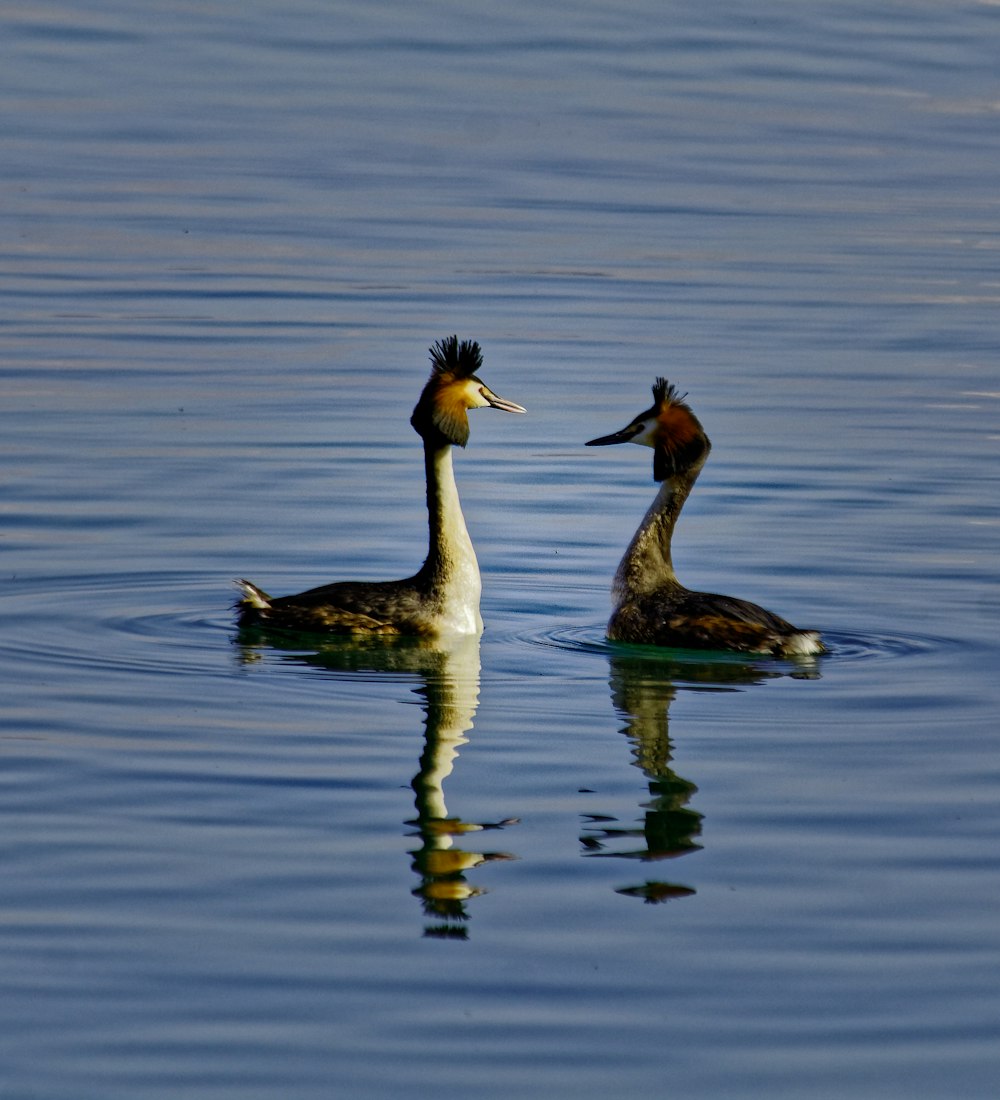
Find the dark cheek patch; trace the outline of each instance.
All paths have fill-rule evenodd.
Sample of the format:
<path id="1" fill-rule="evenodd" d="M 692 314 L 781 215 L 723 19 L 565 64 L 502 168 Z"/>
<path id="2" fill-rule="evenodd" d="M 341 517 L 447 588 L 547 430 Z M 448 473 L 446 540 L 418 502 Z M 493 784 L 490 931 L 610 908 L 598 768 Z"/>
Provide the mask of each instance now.
<path id="1" fill-rule="evenodd" d="M 687 409 L 676 406 L 668 406 L 659 416 L 661 426 L 654 452 L 654 479 L 661 481 L 688 469 L 707 453 L 708 441 L 694 417 Z"/>
<path id="2" fill-rule="evenodd" d="M 435 404 L 432 420 L 435 427 L 453 444 L 464 447 L 468 440 L 470 432 L 467 411 L 463 401 L 446 391 L 440 394 Z"/>
<path id="3" fill-rule="evenodd" d="M 686 447 L 701 434 L 697 423 L 691 413 L 683 408 L 671 405 L 662 412 L 659 418 L 666 443 L 671 450 L 682 450 Z"/>

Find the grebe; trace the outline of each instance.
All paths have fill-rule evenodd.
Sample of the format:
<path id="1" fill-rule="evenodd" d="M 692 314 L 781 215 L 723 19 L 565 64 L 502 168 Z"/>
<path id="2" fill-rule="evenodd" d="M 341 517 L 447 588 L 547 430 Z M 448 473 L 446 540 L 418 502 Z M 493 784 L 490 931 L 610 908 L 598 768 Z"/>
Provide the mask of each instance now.
<path id="1" fill-rule="evenodd" d="M 423 439 L 429 520 L 429 553 L 422 567 L 413 577 L 397 581 L 332 583 L 294 595 L 273 598 L 246 579 L 236 582 L 244 597 L 237 603 L 240 624 L 343 635 L 401 635 L 432 636 L 481 634 L 483 626 L 480 610 L 481 581 L 477 558 L 466 526 L 453 473 L 452 445 L 464 447 L 469 437 L 468 410 L 489 407 L 512 413 L 524 413 L 526 409 L 493 393 L 475 373 L 483 365 L 479 344 L 452 337 L 438 341 L 430 350 L 432 372 L 411 416 L 411 425 Z"/>
<path id="2" fill-rule="evenodd" d="M 797 629 L 782 618 L 750 602 L 726 596 L 692 591 L 681 585 L 674 574 L 671 557 L 671 539 L 678 516 L 710 452 L 711 443 L 688 404 L 666 380 L 658 377 L 652 388 L 654 403 L 619 432 L 589 441 L 586 446 L 601 446 L 631 442 L 654 449 L 653 474 L 661 486 L 618 566 L 612 588 L 615 605 L 606 633 L 610 640 L 683 648 L 726 650 L 782 656 L 805 656 L 826 652 L 817 631 Z"/>

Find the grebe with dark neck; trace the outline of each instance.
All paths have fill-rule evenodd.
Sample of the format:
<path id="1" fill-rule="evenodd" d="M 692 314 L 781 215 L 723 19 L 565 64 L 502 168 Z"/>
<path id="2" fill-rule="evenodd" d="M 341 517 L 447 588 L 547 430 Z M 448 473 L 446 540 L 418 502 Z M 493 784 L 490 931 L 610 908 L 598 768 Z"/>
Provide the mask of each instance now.
<path id="1" fill-rule="evenodd" d="M 479 635 L 484 627 L 480 613 L 481 580 L 477 558 L 464 520 L 452 466 L 452 446 L 464 447 L 469 437 L 468 410 L 487 407 L 520 414 L 526 409 L 493 393 L 475 373 L 483 365 L 479 344 L 451 337 L 437 342 L 431 349 L 432 372 L 412 414 L 411 425 L 423 439 L 429 522 L 429 550 L 424 564 L 414 576 L 398 581 L 340 582 L 314 588 L 299 594 L 273 598 L 246 579 L 236 582 L 244 596 L 237 605 L 240 624 L 343 635 Z"/>
<path id="2" fill-rule="evenodd" d="M 615 605 L 606 631 L 610 640 L 671 647 L 737 651 L 786 657 L 812 655 L 826 652 L 817 631 L 801 630 L 764 608 L 737 598 L 688 590 L 677 579 L 672 566 L 671 541 L 678 516 L 709 454 L 711 444 L 698 419 L 672 385 L 658 377 L 653 387 L 654 404 L 619 432 L 589 441 L 586 446 L 600 446 L 631 442 L 653 448 L 653 476 L 661 485 L 620 563 L 611 588 Z"/>

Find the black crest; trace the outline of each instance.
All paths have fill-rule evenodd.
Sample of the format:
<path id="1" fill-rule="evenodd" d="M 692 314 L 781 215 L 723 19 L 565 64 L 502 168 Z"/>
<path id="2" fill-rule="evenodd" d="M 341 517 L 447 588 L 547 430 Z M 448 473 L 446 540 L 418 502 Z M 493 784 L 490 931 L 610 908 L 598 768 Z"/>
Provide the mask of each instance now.
<path id="1" fill-rule="evenodd" d="M 478 342 L 468 340 L 459 342 L 457 335 L 438 340 L 430 349 L 432 372 L 411 417 L 411 425 L 425 439 L 465 446 L 469 437 L 469 425 L 466 407 L 456 395 L 452 383 L 470 379 L 482 365 L 482 353 Z"/>
<path id="2" fill-rule="evenodd" d="M 652 389 L 654 400 L 654 408 L 659 409 L 666 402 L 672 404 L 684 404 L 688 393 L 681 395 L 675 386 L 662 377 L 656 377 Z"/>
<path id="3" fill-rule="evenodd" d="M 654 480 L 659 482 L 689 471 L 694 467 L 700 468 L 711 448 L 711 444 L 700 423 L 686 402 L 687 393 L 682 394 L 664 378 L 658 376 L 653 385 L 654 406 L 651 411 L 666 427 L 665 433 L 658 439 L 654 448 L 653 471 Z"/>
<path id="4" fill-rule="evenodd" d="M 482 367 L 483 357 L 478 342 L 469 340 L 458 341 L 457 334 L 437 341 L 430 349 L 430 356 L 434 373 L 446 373 L 458 378 L 468 378 Z"/>

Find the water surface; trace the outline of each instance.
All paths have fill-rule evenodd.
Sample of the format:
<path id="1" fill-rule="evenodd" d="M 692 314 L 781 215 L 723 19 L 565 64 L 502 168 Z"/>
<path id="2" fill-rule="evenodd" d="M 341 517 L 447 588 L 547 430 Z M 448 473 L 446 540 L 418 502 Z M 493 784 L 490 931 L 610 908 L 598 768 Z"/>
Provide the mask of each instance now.
<path id="1" fill-rule="evenodd" d="M 703 1097 L 992 1097 L 1000 1068 L 996 979 L 1000 760 L 997 745 L 997 214 L 999 9 L 993 4 L 692 4 L 319 4 L 312 2 L 137 6 L 97 0 L 84 4 L 19 4 L 0 17 L 5 200 L 0 217 L 3 723 L 2 1095 L 62 1098 L 429 1096 L 454 1088 L 489 1097 L 687 1092 Z M 530 409 L 524 419 L 477 412 L 456 472 L 484 575 L 483 640 L 455 647 L 306 645 L 238 634 L 230 608 L 238 575 L 280 594 L 338 578 L 406 576 L 421 562 L 426 538 L 419 442 L 407 424 L 434 340 L 454 332 L 482 342 L 487 383 Z M 678 529 L 674 563 L 690 586 L 751 598 L 829 639 L 830 655 L 810 664 L 612 647 L 602 639 L 613 568 L 654 491 L 646 451 L 581 447 L 641 411 L 660 373 L 686 391 L 714 446 Z"/>

